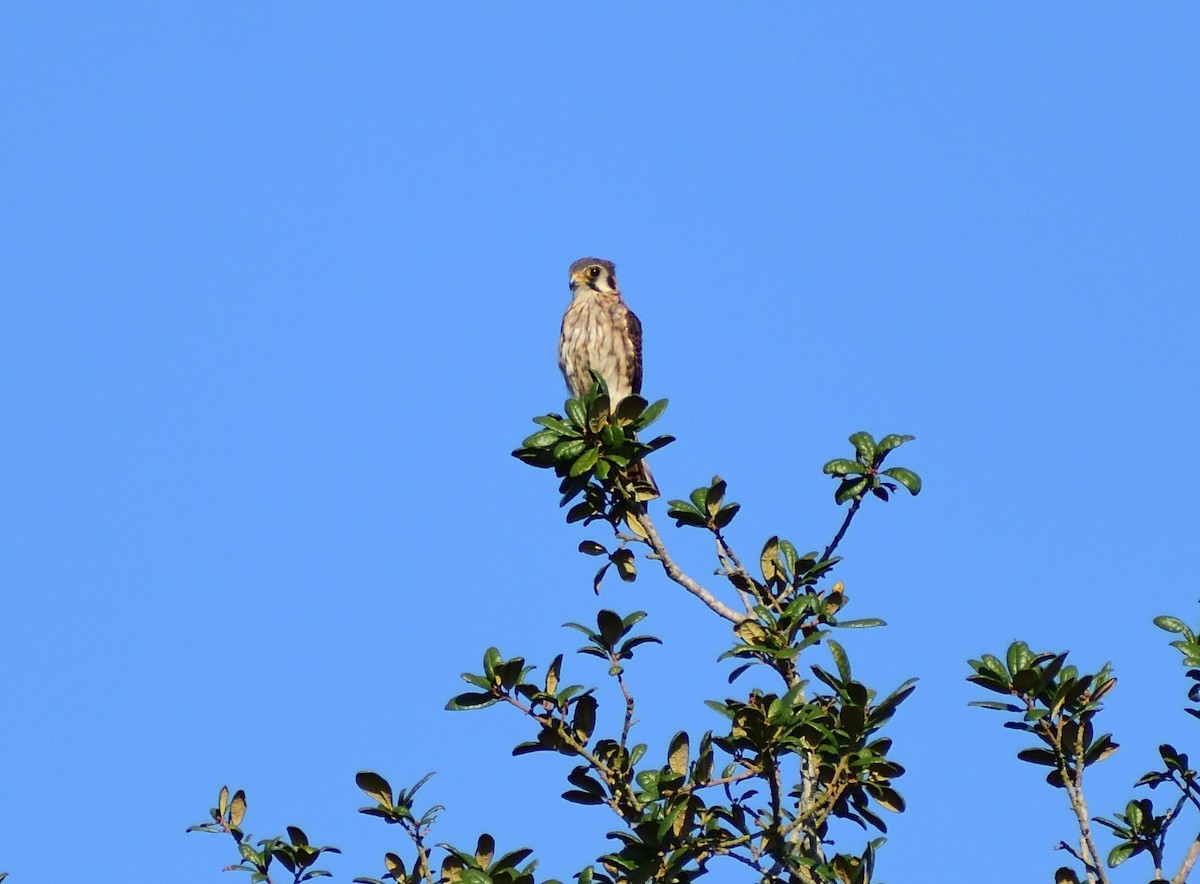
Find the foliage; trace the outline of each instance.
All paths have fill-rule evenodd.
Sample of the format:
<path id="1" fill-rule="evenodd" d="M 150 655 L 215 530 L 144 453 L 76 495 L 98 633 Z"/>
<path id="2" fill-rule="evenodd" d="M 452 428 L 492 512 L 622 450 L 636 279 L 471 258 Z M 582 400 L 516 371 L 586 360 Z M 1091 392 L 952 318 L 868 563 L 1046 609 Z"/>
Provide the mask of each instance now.
<path id="1" fill-rule="evenodd" d="M 532 734 L 512 749 L 515 756 L 550 752 L 573 760 L 562 797 L 570 803 L 606 809 L 615 819 L 614 846 L 575 876 L 581 884 L 686 884 L 706 875 L 714 858 L 742 864 L 764 881 L 868 883 L 887 828 L 883 813 L 905 810 L 896 782 L 904 773 L 883 730 L 915 686 L 909 679 L 884 695 L 855 678 L 846 649 L 833 637 L 837 630 L 883 626 L 878 618 L 845 619 L 849 598 L 843 584 L 829 579 L 840 558 L 835 552 L 866 497 L 887 501 L 901 487 L 915 496 L 922 486 L 918 475 L 904 467 L 883 467 L 884 460 L 913 436 L 852 434 L 853 458 L 830 459 L 823 470 L 837 481 L 835 504 L 850 504 L 831 541 L 809 553 L 778 535 L 765 540 L 752 570 L 743 563 L 726 534 L 741 506 L 727 499 L 727 483 L 717 475 L 682 499 L 669 500 L 667 513 L 678 528 L 704 531 L 714 538 L 721 587 L 709 589 L 674 560 L 650 516 L 642 459 L 673 441 L 671 437 L 639 438 L 663 413 L 667 404 L 628 396 L 613 409 L 599 376 L 590 393 L 566 402 L 565 413 L 535 417 L 539 428 L 512 454 L 528 465 L 554 471 L 567 522 L 602 527 L 610 537 L 582 540 L 579 552 L 602 560 L 591 585 L 597 594 L 610 573 L 629 583 L 639 578 L 638 555 L 661 566 L 664 575 L 725 621 L 730 637 L 718 659 L 734 661 L 729 686 L 753 674 L 759 681 L 707 704 L 716 715 L 714 727 L 698 734 L 680 730 L 662 746 L 634 740 L 637 701 L 626 672 L 645 649 L 662 641 L 640 630 L 647 613 L 600 609 L 589 622 L 567 624 L 585 640 L 577 654 L 602 660 L 608 681 L 592 687 L 566 681 L 567 657 L 560 652 L 538 676 L 523 656 L 506 656 L 493 646 L 483 654 L 479 671 L 462 674 L 469 688 L 446 703 L 451 712 L 506 707 L 529 721 Z M 496 856 L 494 840 L 483 833 L 472 851 L 440 843 L 441 865 L 436 872 L 429 837 L 442 807 L 416 808 L 415 795 L 429 777 L 397 791 L 381 775 L 363 770 L 355 781 L 373 803 L 360 811 L 400 827 L 409 845 L 407 863 L 398 852 L 386 853 L 382 877 L 355 877 L 359 883 L 535 884 L 536 864 L 527 848 Z M 269 838 L 252 849 L 242 829 L 246 796 L 223 789 L 211 822 L 191 829 L 231 835 L 242 859 L 229 869 L 249 871 L 253 881 L 271 882 L 275 863 L 298 883 L 330 874 L 313 866 L 331 847 L 312 847 L 301 830 L 289 826 L 289 839 Z M 801 657 L 824 645 L 833 666 Z M 845 822 L 862 829 L 855 845 Z M 601 716 L 611 697 L 616 715 Z"/>
<path id="2" fill-rule="evenodd" d="M 1019 760 L 1048 768 L 1047 783 L 1066 792 L 1079 834 L 1077 847 L 1062 841 L 1058 848 L 1072 855 L 1082 866 L 1082 874 L 1068 866 L 1058 869 L 1056 882 L 1109 882 L 1109 871 L 1141 853 L 1151 862 L 1155 882 L 1165 882 L 1164 866 L 1168 832 L 1181 821 L 1184 810 L 1190 807 L 1195 817 L 1200 811 L 1200 787 L 1188 756 L 1166 743 L 1157 749 L 1163 768 L 1147 772 L 1134 785 L 1154 790 L 1164 785 L 1173 796 L 1157 810 L 1151 798 L 1133 798 L 1110 817 L 1090 817 L 1084 790 L 1085 769 L 1112 756 L 1119 749 L 1111 734 L 1096 734 L 1094 721 L 1102 710 L 1101 700 L 1117 685 L 1108 663 L 1092 674 L 1082 674 L 1067 661 L 1067 653 L 1032 652 L 1026 642 L 1011 643 L 1003 661 L 990 653 L 968 663 L 973 672 L 967 680 L 1006 699 L 975 701 L 971 704 L 1011 715 L 1005 727 L 1034 735 L 1041 744 L 1017 752 Z M 1200 701 L 1200 648 L 1196 633 L 1176 617 L 1160 616 L 1154 621 L 1161 629 L 1183 637 L 1171 643 L 1182 654 L 1192 685 L 1187 695 L 1192 704 Z M 1184 884 L 1200 855 L 1200 834 L 1193 834 L 1189 848 L 1170 880 L 1173 884 Z M 1092 823 L 1111 831 L 1115 841 L 1102 862 Z M 1200 708 L 1185 708 L 1190 715 L 1200 718 Z M 1191 824 L 1193 833 L 1200 828 L 1200 821 Z"/>
<path id="3" fill-rule="evenodd" d="M 257 850 L 250 843 L 251 837 L 241 829 L 247 807 L 245 793 L 239 789 L 231 798 L 228 787 L 223 786 L 219 792 L 217 806 L 209 810 L 212 822 L 191 826 L 186 830 L 228 834 L 233 839 L 241 858 L 238 864 L 226 867 L 224 871 L 245 871 L 250 873 L 253 884 L 272 881 L 271 868 L 273 862 L 277 862 L 291 875 L 294 884 L 330 876 L 330 872 L 312 867 L 323 853 L 341 853 L 336 847 L 317 847 L 310 844 L 304 831 L 294 826 L 287 826 L 287 839 L 276 837 L 259 840 Z"/>

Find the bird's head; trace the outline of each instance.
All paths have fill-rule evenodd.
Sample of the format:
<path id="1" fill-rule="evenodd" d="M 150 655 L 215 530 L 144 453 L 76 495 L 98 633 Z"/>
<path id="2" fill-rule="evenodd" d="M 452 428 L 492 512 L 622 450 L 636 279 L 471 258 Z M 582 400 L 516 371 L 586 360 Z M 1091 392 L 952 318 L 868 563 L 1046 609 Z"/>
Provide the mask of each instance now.
<path id="1" fill-rule="evenodd" d="M 619 294 L 615 271 L 615 265 L 611 262 L 603 259 L 586 257 L 575 261 L 570 268 L 570 287 L 573 292 L 578 291 L 582 286 L 602 293 Z"/>

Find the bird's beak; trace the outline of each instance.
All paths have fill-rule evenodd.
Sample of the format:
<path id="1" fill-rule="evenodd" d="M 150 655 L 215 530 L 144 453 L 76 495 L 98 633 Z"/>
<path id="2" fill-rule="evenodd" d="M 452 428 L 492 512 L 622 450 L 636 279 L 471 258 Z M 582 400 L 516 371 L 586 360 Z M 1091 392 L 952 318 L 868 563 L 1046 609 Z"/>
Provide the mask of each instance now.
<path id="1" fill-rule="evenodd" d="M 569 285 L 572 290 L 585 281 L 584 280 L 582 275 L 578 270 L 577 272 L 572 273 Z"/>

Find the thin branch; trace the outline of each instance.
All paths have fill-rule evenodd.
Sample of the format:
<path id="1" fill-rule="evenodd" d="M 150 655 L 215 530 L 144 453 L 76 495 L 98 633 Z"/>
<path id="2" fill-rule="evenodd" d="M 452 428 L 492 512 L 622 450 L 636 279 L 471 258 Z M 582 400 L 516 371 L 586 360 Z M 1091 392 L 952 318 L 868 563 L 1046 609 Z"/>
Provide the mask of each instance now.
<path id="1" fill-rule="evenodd" d="M 749 575 L 742 563 L 722 533 L 718 528 L 713 530 L 717 542 L 725 557 L 729 559 L 733 564 L 737 572 L 749 577 Z"/>
<path id="2" fill-rule="evenodd" d="M 831 542 L 826 548 L 821 559 L 823 561 L 828 560 L 832 555 L 844 537 L 853 519 L 860 507 L 863 498 L 857 497 L 853 501 L 841 526 Z"/>
<path id="3" fill-rule="evenodd" d="M 1200 811 L 1200 802 L 1190 789 L 1185 791 L 1185 793 L 1193 805 Z"/>
<path id="4" fill-rule="evenodd" d="M 752 583 L 752 580 L 742 564 L 718 528 L 713 530 L 717 547 L 717 557 L 721 564 L 726 570 L 726 575 L 741 574 L 747 581 Z M 748 614 L 753 611 L 753 604 L 749 596 L 738 584 L 733 584 Z"/>
<path id="5" fill-rule="evenodd" d="M 1082 847 L 1088 858 L 1081 860 L 1085 865 L 1089 878 L 1104 884 L 1108 884 L 1109 880 L 1104 870 L 1092 835 L 1087 805 L 1082 789 L 1082 781 L 1084 769 L 1082 740 L 1084 731 L 1084 727 L 1079 727 L 1074 754 L 1076 761 L 1076 768 L 1073 774 L 1067 767 L 1061 745 L 1059 751 L 1059 772 L 1063 779 L 1080 832 Z"/>
<path id="6" fill-rule="evenodd" d="M 418 868 L 415 870 L 420 877 L 431 884 L 434 880 L 434 876 L 430 864 L 428 851 L 424 844 L 424 836 L 417 827 L 415 833 L 409 833 L 418 851 Z"/>
<path id="7" fill-rule="evenodd" d="M 613 773 L 612 769 L 582 743 L 573 737 L 565 720 L 537 713 L 532 707 L 509 695 L 496 693 L 492 695 L 514 707 L 546 729 L 553 729 L 557 725 L 557 736 L 573 751 L 582 758 L 608 783 L 614 794 L 606 802 L 612 811 L 627 822 L 632 822 L 631 817 L 622 811 L 621 802 L 626 801 L 633 815 L 638 816 L 643 812 L 643 806 L 629 790 L 626 782 L 620 779 Z"/>
<path id="8" fill-rule="evenodd" d="M 756 768 L 749 768 L 738 773 L 701 783 L 691 783 L 681 786 L 677 792 L 681 793 L 692 794 L 702 789 L 721 786 L 727 786 L 748 779 L 759 776 L 761 772 Z"/>
<path id="9" fill-rule="evenodd" d="M 625 703 L 625 710 L 620 745 L 623 749 L 627 746 L 629 734 L 633 723 L 634 705 L 634 700 L 627 687 L 620 669 L 620 665 L 615 654 L 610 654 L 611 666 L 618 667 L 618 673 L 616 678 L 622 692 Z"/>
<path id="10" fill-rule="evenodd" d="M 1089 867 L 1088 861 L 1075 848 L 1061 840 L 1055 849 L 1065 851 L 1073 856 L 1078 861 L 1085 865 L 1085 867 Z M 1090 870 L 1087 874 L 1090 876 Z"/>
<path id="11" fill-rule="evenodd" d="M 698 598 L 711 610 L 732 623 L 736 624 L 746 619 L 747 615 L 736 612 L 719 600 L 708 590 L 684 572 L 673 560 L 644 507 L 640 507 L 634 516 L 645 533 L 643 540 L 653 552 L 650 558 L 657 559 L 670 579 Z"/>

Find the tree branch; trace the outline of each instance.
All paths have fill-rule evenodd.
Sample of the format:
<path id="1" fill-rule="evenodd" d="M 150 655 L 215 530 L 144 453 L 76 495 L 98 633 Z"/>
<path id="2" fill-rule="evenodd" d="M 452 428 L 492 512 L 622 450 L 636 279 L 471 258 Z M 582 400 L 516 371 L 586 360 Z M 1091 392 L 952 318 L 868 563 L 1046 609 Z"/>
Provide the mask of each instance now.
<path id="1" fill-rule="evenodd" d="M 698 598 L 715 613 L 734 624 L 740 623 L 747 615 L 736 612 L 719 600 L 708 590 L 684 572 L 673 560 L 644 507 L 639 506 L 637 512 L 630 513 L 637 521 L 645 536 L 641 539 L 652 551 L 650 558 L 659 560 L 668 578 Z"/>
<path id="2" fill-rule="evenodd" d="M 1083 761 L 1082 747 L 1078 746 L 1075 756 L 1077 766 L 1073 776 L 1067 768 L 1060 749 L 1059 771 L 1066 787 L 1071 805 L 1076 817 L 1081 837 L 1081 845 L 1088 857 L 1081 859 L 1085 866 L 1089 880 L 1094 880 L 1102 884 L 1109 884 L 1109 880 L 1105 872 L 1091 832 L 1087 805 L 1082 791 Z M 1082 740 L 1083 728 L 1079 727 L 1079 740 Z"/>
<path id="3" fill-rule="evenodd" d="M 635 702 L 625 683 L 616 654 L 610 654 L 610 662 L 612 666 L 618 668 L 617 681 L 623 695 L 625 703 L 625 710 L 620 745 L 623 749 L 627 747 L 629 734 L 633 723 L 633 718 Z"/>
<path id="4" fill-rule="evenodd" d="M 853 501 L 842 524 L 833 539 L 827 547 L 822 555 L 822 561 L 828 560 L 832 555 L 844 537 L 853 519 L 861 505 L 863 498 L 857 497 Z"/>
<path id="5" fill-rule="evenodd" d="M 751 585 L 753 585 L 752 579 L 728 543 L 719 529 L 712 529 L 716 542 L 718 560 L 726 570 L 726 575 L 739 574 Z M 753 611 L 753 604 L 749 596 L 741 587 L 734 583 L 736 589 L 748 615 Z"/>

